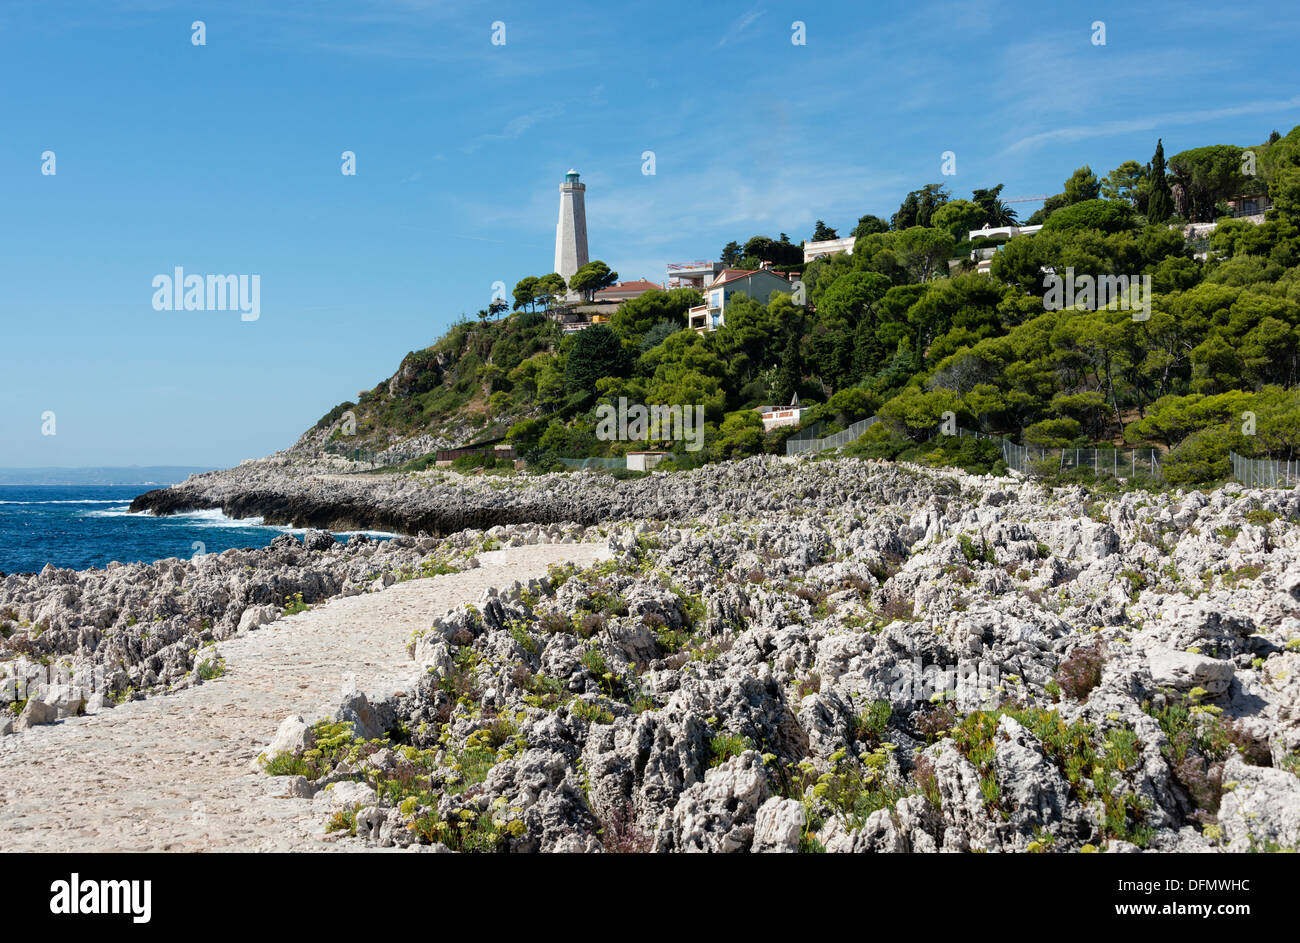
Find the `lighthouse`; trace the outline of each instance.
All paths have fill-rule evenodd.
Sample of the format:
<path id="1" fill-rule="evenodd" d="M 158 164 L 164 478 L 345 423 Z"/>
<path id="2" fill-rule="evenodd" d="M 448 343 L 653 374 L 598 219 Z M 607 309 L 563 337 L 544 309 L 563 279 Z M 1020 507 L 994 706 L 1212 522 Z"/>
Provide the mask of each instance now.
<path id="1" fill-rule="evenodd" d="M 556 234 L 554 271 L 558 273 L 567 281 L 584 265 L 589 261 L 585 212 L 585 185 L 579 181 L 579 173 L 570 168 L 560 186 L 560 208 Z"/>

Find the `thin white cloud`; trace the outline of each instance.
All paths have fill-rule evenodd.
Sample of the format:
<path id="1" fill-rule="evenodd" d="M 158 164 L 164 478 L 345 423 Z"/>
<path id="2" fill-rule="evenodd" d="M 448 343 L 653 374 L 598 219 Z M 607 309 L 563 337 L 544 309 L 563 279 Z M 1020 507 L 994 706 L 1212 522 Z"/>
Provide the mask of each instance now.
<path id="1" fill-rule="evenodd" d="M 482 134 L 464 146 L 463 150 L 467 153 L 471 153 L 479 147 L 487 143 L 511 141 L 517 139 L 542 122 L 564 115 L 565 109 L 561 103 L 547 107 L 541 108 L 513 117 L 505 123 L 500 132 Z"/>
<path id="2" fill-rule="evenodd" d="M 764 14 L 766 10 L 753 9 L 741 16 L 724 34 L 719 40 L 717 44 L 719 48 L 736 39 L 751 25 Z"/>
<path id="3" fill-rule="evenodd" d="M 1099 122 L 1095 124 L 1069 126 L 1042 132 L 1019 139 L 1004 149 L 1003 153 L 1012 153 L 1052 143 L 1072 142 L 1092 138 L 1152 130 L 1165 126 L 1197 124 L 1227 118 L 1256 114 L 1281 112 L 1300 109 L 1300 95 L 1289 99 L 1256 101 L 1217 109 L 1203 109 L 1181 112 L 1169 112 L 1130 120 Z"/>

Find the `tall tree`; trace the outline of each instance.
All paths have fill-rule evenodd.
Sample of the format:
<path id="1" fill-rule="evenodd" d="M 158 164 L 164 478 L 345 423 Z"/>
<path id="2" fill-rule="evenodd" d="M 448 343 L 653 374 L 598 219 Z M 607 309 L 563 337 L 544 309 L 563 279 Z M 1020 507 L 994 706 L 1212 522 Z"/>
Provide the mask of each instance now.
<path id="1" fill-rule="evenodd" d="M 816 221 L 814 232 L 811 240 L 815 242 L 834 240 L 838 238 L 836 230 L 827 226 L 821 219 Z"/>
<path id="2" fill-rule="evenodd" d="M 1004 184 L 999 184 L 995 187 L 984 189 L 973 189 L 971 201 L 980 207 L 984 211 L 987 225 L 994 227 L 1015 225 L 1018 221 L 1016 212 L 1000 199 L 1000 194 L 1004 188 Z"/>
<path id="3" fill-rule="evenodd" d="M 535 296 L 536 301 L 549 308 L 558 300 L 563 298 L 567 288 L 564 278 L 559 273 L 550 273 L 539 278 L 536 289 Z"/>
<path id="4" fill-rule="evenodd" d="M 534 276 L 528 276 L 518 282 L 513 293 L 515 311 L 527 306 L 530 310 L 534 309 L 539 279 Z"/>
<path id="5" fill-rule="evenodd" d="M 1064 191 L 1067 205 L 1097 199 L 1101 188 L 1096 176 L 1087 164 L 1074 171 L 1070 178 L 1065 182 Z"/>
<path id="6" fill-rule="evenodd" d="M 1174 187 L 1181 186 L 1186 196 L 1188 212 L 1183 214 L 1191 221 L 1202 222 L 1214 221 L 1224 210 L 1227 200 L 1248 195 L 1255 195 L 1263 192 L 1263 182 L 1256 174 L 1243 174 L 1243 149 L 1233 145 L 1212 145 L 1184 151 L 1169 158 L 1167 166 Z"/>
<path id="7" fill-rule="evenodd" d="M 797 391 L 802 378 L 803 365 L 800 349 L 800 339 L 802 331 L 790 330 L 777 374 L 775 392 L 777 405 L 789 404 Z"/>
<path id="8" fill-rule="evenodd" d="M 617 334 L 604 325 L 593 325 L 577 333 L 565 364 L 565 390 L 571 394 L 586 394 L 595 395 L 597 381 L 604 377 L 624 377 L 631 371 L 631 358 Z"/>
<path id="9" fill-rule="evenodd" d="M 735 241 L 730 241 L 723 248 L 720 258 L 721 263 L 727 267 L 734 267 L 739 263 L 742 257 L 742 253 L 741 246 Z"/>
<path id="10" fill-rule="evenodd" d="M 883 233 L 889 231 L 889 222 L 878 216 L 868 214 L 861 217 L 852 233 L 855 238 L 878 233 Z"/>
<path id="11" fill-rule="evenodd" d="M 1294 219 L 1300 219 L 1300 167 L 1290 166 L 1281 169 L 1270 186 L 1269 190 L 1271 198 L 1279 211 Z"/>
<path id="12" fill-rule="evenodd" d="M 891 250 L 912 281 L 924 282 L 936 276 L 947 272 L 947 261 L 957 240 L 946 231 L 916 226 L 896 234 Z"/>
<path id="13" fill-rule="evenodd" d="M 777 266 L 799 265 L 804 257 L 802 247 L 791 244 L 787 234 L 781 233 L 776 241 L 765 235 L 752 236 L 744 245 L 743 252 L 742 267 L 750 267 L 757 268 L 759 262 L 768 262 Z"/>
<path id="14" fill-rule="evenodd" d="M 938 208 L 948 202 L 950 195 L 949 191 L 940 184 L 933 183 L 908 193 L 898 211 L 891 219 L 891 228 L 900 231 L 916 226 L 929 226 L 931 217 Z"/>
<path id="15" fill-rule="evenodd" d="M 950 202 L 939 208 L 933 215 L 931 221 L 934 228 L 943 230 L 951 234 L 956 242 L 963 242 L 967 240 L 970 232 L 988 221 L 988 215 L 984 208 L 972 201 L 960 199 Z"/>
<path id="16" fill-rule="evenodd" d="M 596 291 L 612 285 L 617 281 L 618 273 L 611 271 L 608 265 L 602 260 L 592 260 L 577 270 L 568 282 L 570 290 L 582 293 L 589 301 Z"/>
<path id="17" fill-rule="evenodd" d="M 1137 161 L 1129 160 L 1122 163 L 1108 174 L 1101 186 L 1101 195 L 1107 199 L 1116 200 L 1127 200 L 1136 206 L 1139 186 L 1146 174 L 1145 170 Z"/>
<path id="18" fill-rule="evenodd" d="M 1165 222 L 1173 213 L 1173 204 L 1171 188 L 1167 180 L 1164 153 L 1162 139 L 1158 139 L 1157 145 L 1149 169 L 1150 191 L 1147 203 L 1147 215 L 1149 222 L 1156 224 Z"/>

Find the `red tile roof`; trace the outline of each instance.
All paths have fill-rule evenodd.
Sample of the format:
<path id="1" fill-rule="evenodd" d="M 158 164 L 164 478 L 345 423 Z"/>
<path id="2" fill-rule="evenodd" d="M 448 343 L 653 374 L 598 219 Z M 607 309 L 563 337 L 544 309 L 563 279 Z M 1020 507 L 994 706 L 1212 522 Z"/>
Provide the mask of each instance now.
<path id="1" fill-rule="evenodd" d="M 659 290 L 662 286 L 657 283 L 643 279 L 623 282 L 618 283 L 596 292 L 597 296 L 607 293 L 630 291 L 640 291 Z"/>
<path id="2" fill-rule="evenodd" d="M 706 289 L 720 286 L 742 278 L 766 272 L 768 274 L 774 275 L 780 278 L 787 280 L 785 274 L 763 269 L 754 270 L 725 269 L 720 273 L 715 281 L 706 286 Z"/>

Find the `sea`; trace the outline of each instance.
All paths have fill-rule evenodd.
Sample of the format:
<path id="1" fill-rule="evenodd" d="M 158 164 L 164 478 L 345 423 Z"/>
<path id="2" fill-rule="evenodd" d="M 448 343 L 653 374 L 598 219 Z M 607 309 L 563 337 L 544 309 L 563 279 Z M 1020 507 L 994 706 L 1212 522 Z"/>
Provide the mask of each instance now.
<path id="1" fill-rule="evenodd" d="M 158 485 L 0 485 L 0 570 L 1 574 L 39 572 L 46 564 L 71 569 L 103 568 L 110 562 L 154 562 L 168 558 L 190 559 L 197 554 L 218 552 L 233 548 L 261 548 L 282 533 L 301 534 L 302 529 L 265 525 L 260 518 L 232 519 L 213 509 L 165 517 L 127 511 L 132 499 Z M 380 532 L 364 532 L 381 540 L 394 535 Z M 354 532 L 334 535 L 344 543 Z"/>

